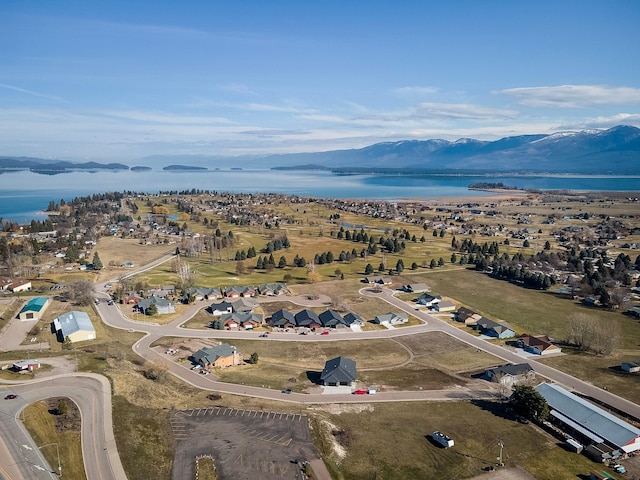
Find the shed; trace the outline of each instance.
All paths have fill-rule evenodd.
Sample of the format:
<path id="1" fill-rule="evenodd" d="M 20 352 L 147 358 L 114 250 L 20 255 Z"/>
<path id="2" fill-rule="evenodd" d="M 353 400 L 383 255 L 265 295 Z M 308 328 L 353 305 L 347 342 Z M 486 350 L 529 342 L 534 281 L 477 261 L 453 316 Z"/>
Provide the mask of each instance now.
<path id="1" fill-rule="evenodd" d="M 631 373 L 635 373 L 640 372 L 640 361 L 630 361 L 628 362 L 623 362 L 621 365 L 621 369 L 626 372 Z"/>

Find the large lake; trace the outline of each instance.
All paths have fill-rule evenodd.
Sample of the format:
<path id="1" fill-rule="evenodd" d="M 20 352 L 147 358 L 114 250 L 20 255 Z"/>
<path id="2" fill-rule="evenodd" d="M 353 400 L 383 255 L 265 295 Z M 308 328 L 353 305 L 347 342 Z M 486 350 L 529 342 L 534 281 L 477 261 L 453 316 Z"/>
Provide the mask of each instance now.
<path id="1" fill-rule="evenodd" d="M 478 176 L 404 175 L 334 175 L 328 172 L 253 170 L 213 170 L 193 172 L 171 172 L 159 170 L 142 172 L 125 171 L 72 172 L 55 175 L 45 175 L 23 171 L 0 174 L 0 217 L 20 222 L 38 218 L 37 212 L 46 208 L 50 200 L 58 201 L 62 199 L 68 201 L 77 196 L 110 191 L 131 191 L 151 193 L 172 190 L 203 189 L 246 193 L 269 192 L 328 198 L 383 199 L 389 200 L 479 196 L 482 192 L 468 190 L 468 184 L 480 182 L 501 182 L 507 185 L 522 188 L 589 191 L 640 191 L 640 177 L 548 176 Z"/>

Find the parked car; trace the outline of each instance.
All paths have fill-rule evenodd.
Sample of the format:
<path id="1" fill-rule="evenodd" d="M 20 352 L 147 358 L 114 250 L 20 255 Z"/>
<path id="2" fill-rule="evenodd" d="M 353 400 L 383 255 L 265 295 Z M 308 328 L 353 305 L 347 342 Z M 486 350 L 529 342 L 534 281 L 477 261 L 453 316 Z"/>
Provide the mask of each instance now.
<path id="1" fill-rule="evenodd" d="M 328 335 L 329 333 L 329 331 L 324 331 L 320 334 L 323 335 Z"/>
<path id="2" fill-rule="evenodd" d="M 17 395 L 15 394 L 9 394 L 4 397 L 5 400 L 9 400 L 17 398 Z"/>
<path id="3" fill-rule="evenodd" d="M 359 389 L 354 391 L 353 394 L 358 395 L 363 395 L 367 394 L 367 390 Z"/>
<path id="4" fill-rule="evenodd" d="M 267 338 L 268 336 L 268 334 L 267 333 L 263 333 L 258 336 L 261 338 Z"/>
<path id="5" fill-rule="evenodd" d="M 289 394 L 293 391 L 290 389 L 285 389 L 281 391 L 283 392 L 281 393 L 288 394 Z"/>

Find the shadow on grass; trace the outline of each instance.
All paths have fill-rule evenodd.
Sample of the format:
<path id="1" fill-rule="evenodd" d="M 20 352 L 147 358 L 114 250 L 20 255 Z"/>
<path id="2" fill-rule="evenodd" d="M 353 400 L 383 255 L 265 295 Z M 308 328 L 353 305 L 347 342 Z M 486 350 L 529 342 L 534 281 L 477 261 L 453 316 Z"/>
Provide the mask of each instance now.
<path id="1" fill-rule="evenodd" d="M 507 403 L 478 399 L 470 401 L 472 404 L 486 411 L 491 413 L 495 416 L 501 418 L 509 420 L 514 420 L 516 417 L 510 406 Z"/>
<path id="2" fill-rule="evenodd" d="M 315 371 L 308 370 L 306 373 L 307 379 L 312 383 L 316 385 L 320 385 L 321 383 L 321 376 L 322 372 L 320 371 Z"/>

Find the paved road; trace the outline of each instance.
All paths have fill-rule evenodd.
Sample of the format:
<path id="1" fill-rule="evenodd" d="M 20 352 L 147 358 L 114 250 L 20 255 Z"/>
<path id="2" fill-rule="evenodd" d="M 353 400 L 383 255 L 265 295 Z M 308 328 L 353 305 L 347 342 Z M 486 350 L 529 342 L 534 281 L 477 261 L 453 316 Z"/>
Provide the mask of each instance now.
<path id="1" fill-rule="evenodd" d="M 27 405 L 51 397 L 68 397 L 78 405 L 82 420 L 81 433 L 83 458 L 88 478 L 92 480 L 120 480 L 126 478 L 118 453 L 113 432 L 111 409 L 111 386 L 107 379 L 100 375 L 88 373 L 73 373 L 25 383 L 12 382 L 13 385 L 0 387 L 0 394 L 3 398 L 8 393 L 18 394 L 17 399 L 0 401 L 0 438 L 4 439 L 4 448 L 0 454 L 1 473 L 13 480 L 39 480 L 57 478 L 58 465 L 52 466 L 47 464 L 40 450 L 23 427 L 19 417 Z M 45 448 L 56 448 L 52 445 Z"/>

